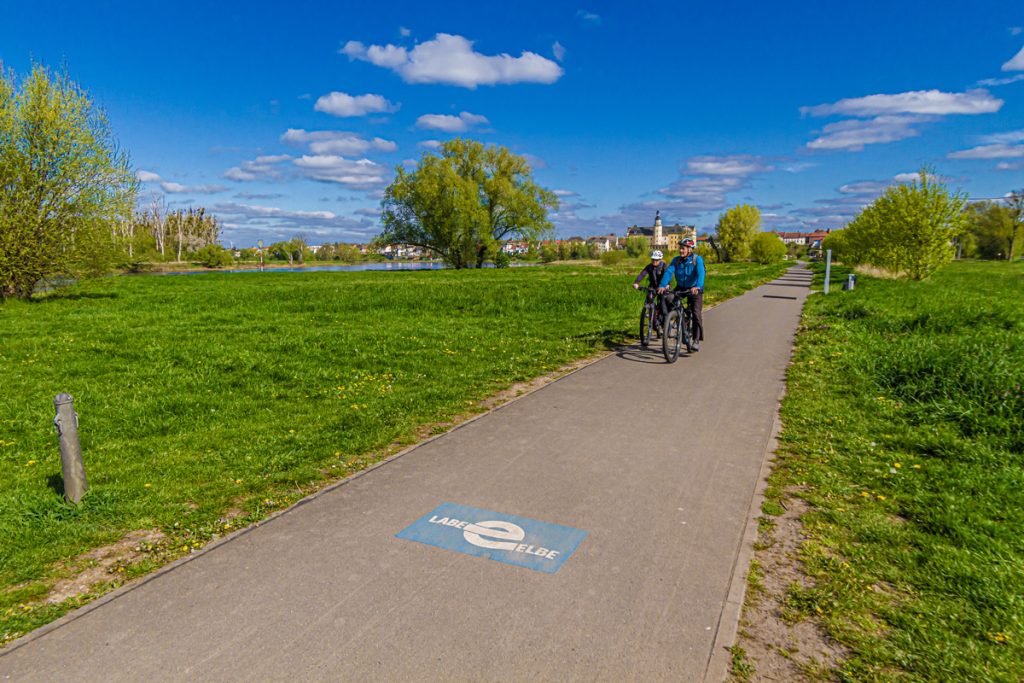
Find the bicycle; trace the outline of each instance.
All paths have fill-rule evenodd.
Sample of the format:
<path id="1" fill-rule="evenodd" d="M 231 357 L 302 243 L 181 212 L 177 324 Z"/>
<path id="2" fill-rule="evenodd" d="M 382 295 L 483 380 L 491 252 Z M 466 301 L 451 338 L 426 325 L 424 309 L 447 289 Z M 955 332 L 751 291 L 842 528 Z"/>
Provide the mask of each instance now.
<path id="1" fill-rule="evenodd" d="M 674 363 L 678 358 L 681 346 L 685 345 L 688 352 L 692 351 L 691 344 L 691 331 L 693 323 L 692 313 L 688 305 L 683 306 L 687 298 L 682 292 L 677 292 L 666 318 L 662 335 L 662 349 L 667 363 Z"/>
<path id="2" fill-rule="evenodd" d="M 648 348 L 653 330 L 661 330 L 661 315 L 660 308 L 657 297 L 657 289 L 649 287 L 642 287 L 646 294 L 645 300 L 640 317 L 640 341 L 641 347 Z"/>

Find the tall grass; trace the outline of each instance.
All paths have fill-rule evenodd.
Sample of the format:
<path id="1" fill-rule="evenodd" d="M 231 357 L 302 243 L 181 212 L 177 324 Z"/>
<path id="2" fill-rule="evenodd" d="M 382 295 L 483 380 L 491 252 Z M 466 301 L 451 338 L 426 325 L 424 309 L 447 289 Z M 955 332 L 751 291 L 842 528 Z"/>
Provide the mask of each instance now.
<path id="1" fill-rule="evenodd" d="M 1024 681 L 1024 265 L 955 263 L 923 283 L 862 278 L 854 291 L 810 298 L 807 304 L 783 407 L 782 453 L 771 479 L 771 498 L 800 495 L 815 507 L 804 519 L 809 538 L 802 557 L 816 587 L 790 591 L 790 608 L 799 615 L 821 619 L 831 634 L 852 651 L 839 676 L 851 680 L 977 681 Z"/>
<path id="2" fill-rule="evenodd" d="M 62 613 L 76 601 L 48 607 L 40 602 L 57 579 L 75 572 L 71 559 L 139 529 L 161 529 L 167 540 L 139 548 L 145 558 L 121 569 L 98 592 L 196 548 L 215 536 L 278 509 L 323 484 L 367 466 L 394 445 L 412 442 L 429 426 L 477 410 L 477 402 L 516 381 L 529 379 L 633 336 L 641 303 L 625 270 L 580 266 L 504 270 L 335 273 L 255 273 L 113 278 L 53 294 L 35 303 L 10 302 L 0 308 L 0 638 L 5 641 Z M 90 490 L 77 508 L 62 503 L 52 399 L 63 391 L 74 395 Z M 777 269 L 747 266 L 709 277 L 709 300 L 722 300 L 774 275 Z"/>

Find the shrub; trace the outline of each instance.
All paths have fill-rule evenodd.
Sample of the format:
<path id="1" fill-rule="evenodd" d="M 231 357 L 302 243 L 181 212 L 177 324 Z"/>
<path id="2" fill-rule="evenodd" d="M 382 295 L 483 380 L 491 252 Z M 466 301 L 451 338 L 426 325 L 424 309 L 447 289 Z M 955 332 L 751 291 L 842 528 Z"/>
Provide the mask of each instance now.
<path id="1" fill-rule="evenodd" d="M 217 268 L 231 265 L 235 262 L 232 253 L 228 250 L 216 244 L 209 244 L 200 249 L 193 254 L 193 259 L 202 265 L 209 268 Z"/>
<path id="2" fill-rule="evenodd" d="M 601 254 L 600 258 L 602 265 L 608 266 L 620 264 L 629 256 L 625 250 L 610 250 Z"/>
<path id="3" fill-rule="evenodd" d="M 702 258 L 706 264 L 710 264 L 717 263 L 719 260 L 717 251 L 710 245 L 706 243 L 698 243 L 695 250 L 696 254 L 702 257 Z"/>
<path id="4" fill-rule="evenodd" d="M 752 258 L 759 263 L 765 265 L 781 261 L 786 256 L 787 252 L 786 245 L 778 236 L 773 233 L 767 232 L 760 232 L 753 239 L 751 245 L 751 250 Z"/>
<path id="5" fill-rule="evenodd" d="M 650 242 L 647 238 L 640 236 L 633 236 L 626 240 L 625 249 L 628 256 L 633 257 L 647 256 L 650 249 Z"/>
<path id="6" fill-rule="evenodd" d="M 493 262 L 496 268 L 506 268 L 510 265 L 512 258 L 505 250 L 498 250 L 493 260 Z"/>
<path id="7" fill-rule="evenodd" d="M 918 182 L 892 185 L 873 203 L 861 211 L 839 237 L 844 263 L 867 263 L 916 280 L 924 279 L 938 268 L 952 260 L 955 251 L 954 240 L 963 232 L 966 219 L 963 210 L 965 198 L 962 194 L 950 192 L 926 170 L 921 170 Z"/>

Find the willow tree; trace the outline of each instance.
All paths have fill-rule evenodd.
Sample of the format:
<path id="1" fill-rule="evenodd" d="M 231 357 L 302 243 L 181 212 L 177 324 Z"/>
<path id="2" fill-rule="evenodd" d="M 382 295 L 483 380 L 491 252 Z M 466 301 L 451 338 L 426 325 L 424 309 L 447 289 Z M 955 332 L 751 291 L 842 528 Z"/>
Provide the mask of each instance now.
<path id="1" fill-rule="evenodd" d="M 106 271 L 116 254 L 117 224 L 131 216 L 137 184 L 126 155 L 114 142 L 105 116 L 92 102 L 85 91 L 64 73 L 53 73 L 37 64 L 26 78 L 19 81 L 12 72 L 0 72 L 0 298 L 29 297 L 39 282 L 49 278 L 77 278 Z"/>
<path id="2" fill-rule="evenodd" d="M 474 140 L 455 139 L 442 144 L 437 154 L 425 152 L 412 172 L 398 166 L 395 179 L 386 190 L 382 205 L 383 231 L 376 241 L 383 244 L 402 243 L 422 247 L 437 253 L 452 268 L 480 266 L 502 240 L 516 238 L 533 241 L 541 238 L 552 230 L 546 210 L 558 208 L 556 195 L 535 183 L 527 161 L 504 147 L 483 144 Z"/>

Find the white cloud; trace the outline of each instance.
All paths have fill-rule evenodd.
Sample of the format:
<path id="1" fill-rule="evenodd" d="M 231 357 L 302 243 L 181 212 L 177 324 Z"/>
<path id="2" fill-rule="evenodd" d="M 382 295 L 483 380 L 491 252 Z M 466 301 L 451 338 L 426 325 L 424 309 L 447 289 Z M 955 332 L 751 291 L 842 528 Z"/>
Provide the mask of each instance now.
<path id="1" fill-rule="evenodd" d="M 428 114 L 420 116 L 416 122 L 417 127 L 430 130 L 439 130 L 451 133 L 467 131 L 473 125 L 490 123 L 486 117 L 463 111 L 458 116 L 435 114 Z"/>
<path id="2" fill-rule="evenodd" d="M 995 170 L 1002 171 L 1014 171 L 1024 169 L 1024 162 L 1000 162 L 995 165 Z"/>
<path id="3" fill-rule="evenodd" d="M 1024 74 L 1019 74 L 1011 77 L 991 79 L 985 79 L 978 82 L 979 85 L 988 86 L 998 86 L 1010 84 L 1023 80 L 1024 80 Z"/>
<path id="4" fill-rule="evenodd" d="M 858 181 L 842 185 L 838 189 L 839 193 L 851 195 L 876 195 L 884 191 L 886 184 L 876 181 Z"/>
<path id="5" fill-rule="evenodd" d="M 920 181 L 921 177 L 921 172 L 906 172 L 904 173 L 899 173 L 893 177 L 893 181 L 897 183 L 915 183 Z M 932 182 L 948 182 L 950 179 L 940 175 L 930 174 L 930 173 L 925 176 Z"/>
<path id="6" fill-rule="evenodd" d="M 377 229 L 375 221 L 336 214 L 330 211 L 291 210 L 277 207 L 228 202 L 213 205 L 210 209 L 222 220 L 221 225 L 239 237 L 251 239 L 263 238 L 266 242 L 289 238 L 297 234 L 309 234 L 318 236 L 326 241 L 337 240 L 365 240 Z"/>
<path id="7" fill-rule="evenodd" d="M 659 194 L 676 200 L 676 210 L 685 210 L 687 215 L 694 216 L 699 212 L 719 210 L 725 207 L 728 193 L 740 190 L 748 186 L 752 176 L 775 170 L 764 158 L 756 155 L 737 154 L 733 155 L 700 155 L 689 158 L 681 166 L 682 177 L 668 186 L 658 190 Z M 633 205 L 634 209 L 645 207 L 649 204 L 656 207 L 657 202 L 647 202 L 639 205 Z"/>
<path id="8" fill-rule="evenodd" d="M 561 189 L 557 189 L 552 192 L 558 197 L 572 197 L 579 196 L 577 192 L 569 190 Z"/>
<path id="9" fill-rule="evenodd" d="M 396 71 L 406 83 L 443 83 L 473 89 L 480 85 L 510 84 L 522 82 L 553 83 L 562 76 L 564 70 L 554 62 L 532 52 L 525 51 L 517 58 L 505 53 L 491 57 L 474 51 L 473 42 L 461 36 L 439 33 L 433 39 L 419 44 L 411 50 L 395 45 L 372 45 L 368 47 L 359 41 L 348 41 L 340 51 L 351 59 L 364 61 Z"/>
<path id="10" fill-rule="evenodd" d="M 781 169 L 789 173 L 797 173 L 816 167 L 818 164 L 814 162 L 802 161 L 796 161 L 788 164 Z"/>
<path id="11" fill-rule="evenodd" d="M 1024 48 L 1020 48 L 1022 49 L 1012 58 L 1001 66 L 1002 71 L 1020 71 L 1024 70 Z"/>
<path id="12" fill-rule="evenodd" d="M 597 24 L 601 23 L 601 16 L 595 13 L 585 10 L 581 9 L 577 11 L 577 17 L 588 23 Z"/>
<path id="13" fill-rule="evenodd" d="M 743 188 L 745 184 L 744 179 L 734 176 L 719 176 L 715 177 L 694 177 L 679 179 L 666 188 L 659 189 L 659 193 L 671 198 L 687 200 L 691 209 L 696 210 L 713 210 L 723 208 L 726 203 L 726 193 Z"/>
<path id="14" fill-rule="evenodd" d="M 564 59 L 566 52 L 566 48 L 561 45 L 559 41 L 555 41 L 555 42 L 552 46 L 552 53 L 556 60 L 560 62 L 564 61 Z"/>
<path id="15" fill-rule="evenodd" d="M 428 139 L 417 143 L 419 147 L 434 150 L 438 149 L 442 145 L 442 141 L 432 139 Z"/>
<path id="16" fill-rule="evenodd" d="M 806 146 L 811 149 L 831 149 L 859 151 L 867 144 L 887 143 L 920 135 L 911 125 L 929 120 L 925 117 L 901 116 L 881 116 L 868 120 L 852 119 L 825 125 L 821 136 L 807 143 Z"/>
<path id="17" fill-rule="evenodd" d="M 736 175 L 745 176 L 756 173 L 774 170 L 773 166 L 768 165 L 763 158 L 752 155 L 728 155 L 726 156 L 698 156 L 692 157 L 687 161 L 686 168 L 687 173 L 698 175 Z"/>
<path id="18" fill-rule="evenodd" d="M 405 37 L 409 37 L 411 34 L 411 30 L 405 27 L 399 27 L 399 32 L 400 36 Z"/>
<path id="19" fill-rule="evenodd" d="M 988 144 L 1007 144 L 1024 142 L 1024 130 L 1018 130 L 987 135 L 981 138 L 981 142 Z"/>
<path id="20" fill-rule="evenodd" d="M 314 110 L 340 117 L 355 117 L 373 113 L 390 113 L 398 110 L 399 106 L 376 94 L 368 94 L 353 96 L 343 92 L 335 91 L 320 97 L 315 104 Z"/>
<path id="21" fill-rule="evenodd" d="M 985 89 L 974 89 L 963 93 L 947 93 L 936 90 L 907 92 L 896 94 L 877 94 L 864 97 L 843 99 L 835 103 L 799 108 L 803 115 L 817 116 L 840 115 L 865 117 L 870 116 L 905 114 L 939 115 L 960 114 L 981 114 L 998 112 L 1004 101 L 993 97 Z"/>
<path id="22" fill-rule="evenodd" d="M 386 184 L 386 178 L 387 168 L 368 159 L 350 160 L 338 155 L 305 155 L 292 161 L 307 178 L 319 181 L 337 183 L 352 189 L 371 189 Z"/>
<path id="23" fill-rule="evenodd" d="M 307 131 L 303 129 L 288 129 L 281 137 L 281 141 L 289 144 L 298 145 L 308 144 L 310 150 L 316 154 L 326 154 L 359 155 L 371 150 L 389 152 L 395 151 L 398 147 L 395 142 L 376 137 L 371 140 L 367 140 L 354 133 L 343 131 Z"/>
<path id="24" fill-rule="evenodd" d="M 946 158 L 955 159 L 989 159 L 1012 158 L 1024 158 L 1024 144 L 1010 145 L 1012 144 L 990 144 L 950 153 Z"/>
<path id="25" fill-rule="evenodd" d="M 546 169 L 548 165 L 545 159 L 529 153 L 522 153 L 520 156 L 525 160 L 532 170 Z"/>
<path id="26" fill-rule="evenodd" d="M 255 199 L 272 199 L 284 197 L 285 195 L 281 193 L 257 193 L 239 192 L 232 196 L 236 198 L 252 200 Z"/>
<path id="27" fill-rule="evenodd" d="M 161 176 L 155 173 L 140 169 L 136 172 L 136 176 L 139 181 L 144 182 L 158 182 L 162 180 Z"/>
<path id="28" fill-rule="evenodd" d="M 161 187 L 165 192 L 173 194 L 180 193 L 203 194 L 213 194 L 221 192 L 227 189 L 224 185 L 211 184 L 188 186 L 174 182 L 165 181 L 161 183 Z"/>
<path id="29" fill-rule="evenodd" d="M 237 181 L 250 181 L 262 178 L 278 179 L 282 174 L 277 164 L 293 159 L 290 155 L 284 154 L 280 155 L 262 155 L 253 160 L 242 161 L 238 166 L 230 168 L 222 174 L 224 178 Z"/>
<path id="30" fill-rule="evenodd" d="M 233 203 L 216 205 L 215 209 L 219 212 L 256 217 L 276 217 L 328 219 L 337 218 L 335 213 L 327 211 L 292 211 L 279 208 L 254 205 L 248 205 Z"/>

